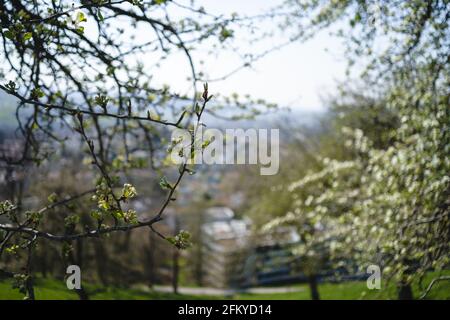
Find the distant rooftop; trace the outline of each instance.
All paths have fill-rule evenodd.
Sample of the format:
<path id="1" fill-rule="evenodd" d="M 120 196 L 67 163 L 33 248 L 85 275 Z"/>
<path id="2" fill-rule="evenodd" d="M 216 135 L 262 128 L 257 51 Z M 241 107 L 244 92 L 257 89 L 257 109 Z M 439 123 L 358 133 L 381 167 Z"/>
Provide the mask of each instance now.
<path id="1" fill-rule="evenodd" d="M 230 220 L 234 218 L 234 214 L 233 210 L 227 207 L 211 207 L 206 210 L 206 220 L 210 222 L 213 221 L 226 221 Z"/>
<path id="2" fill-rule="evenodd" d="M 207 223 L 203 225 L 203 231 L 209 236 L 215 240 L 237 239 L 240 238 L 245 237 L 249 235 L 248 222 L 244 220 L 239 220 L 233 219 L 229 221 L 216 221 Z"/>

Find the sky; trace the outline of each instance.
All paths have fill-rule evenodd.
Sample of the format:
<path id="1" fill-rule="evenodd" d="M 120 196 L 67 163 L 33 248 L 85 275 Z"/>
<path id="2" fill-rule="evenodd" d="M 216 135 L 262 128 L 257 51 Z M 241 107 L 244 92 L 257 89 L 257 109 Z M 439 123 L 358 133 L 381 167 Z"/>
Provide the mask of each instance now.
<path id="1" fill-rule="evenodd" d="M 260 97 L 272 102 L 276 102 L 283 106 L 312 110 L 323 109 L 322 96 L 333 93 L 337 80 L 344 80 L 346 62 L 334 52 L 326 52 L 324 48 L 337 47 L 329 36 L 322 34 L 306 43 L 295 43 L 271 53 L 253 65 L 251 69 L 247 68 L 218 83 L 212 83 L 217 90 L 226 93 L 232 93 L 238 88 L 256 97 Z"/>
<path id="2" fill-rule="evenodd" d="M 241 95 L 248 94 L 255 98 L 261 98 L 277 104 L 281 107 L 288 107 L 302 111 L 325 111 L 325 104 L 321 98 L 334 93 L 337 86 L 337 82 L 345 79 L 346 63 L 343 56 L 344 49 L 339 39 L 329 35 L 329 29 L 319 33 L 310 40 L 303 42 L 296 42 L 271 53 L 254 63 L 251 68 L 243 69 L 224 80 L 210 83 L 210 94 L 230 95 L 237 92 Z M 234 11 L 241 16 L 247 15 L 251 16 L 263 13 L 279 4 L 281 0 L 196 0 L 196 7 L 203 6 L 209 14 L 230 16 Z M 168 59 L 162 62 L 153 81 L 159 85 L 168 84 L 176 93 L 187 94 L 192 87 L 190 82 L 185 79 L 191 74 L 184 52 L 177 53 L 172 53 Z M 206 71 L 210 79 L 221 77 L 242 64 L 242 59 L 237 56 L 233 50 L 221 50 L 218 55 L 211 56 L 204 50 L 196 50 L 191 53 L 196 64 L 203 59 L 202 70 Z M 247 30 L 234 30 L 235 37 L 239 48 L 243 51 L 258 53 L 288 40 L 280 38 L 263 40 L 257 50 L 241 39 L 252 37 Z M 152 30 L 140 29 L 138 24 L 137 30 L 129 30 L 137 35 L 136 41 L 146 42 Z M 256 24 L 260 31 L 265 31 L 265 28 L 273 28 L 273 25 Z M 149 52 L 146 56 L 141 57 L 143 61 L 155 61 Z M 189 5 L 190 0 L 176 0 L 177 3 Z"/>
<path id="3" fill-rule="evenodd" d="M 346 63 L 343 56 L 344 49 L 339 39 L 329 35 L 329 30 L 324 30 L 311 39 L 303 42 L 296 42 L 271 53 L 254 63 L 251 68 L 246 68 L 223 80 L 210 83 L 210 94 L 230 95 L 236 92 L 242 95 L 249 94 L 255 98 L 261 98 L 279 105 L 302 111 L 323 111 L 326 107 L 321 98 L 334 93 L 337 86 L 337 82 L 345 79 Z M 191 82 L 186 79 L 191 74 L 185 54 L 181 52 L 172 53 L 168 59 L 162 62 L 153 80 L 158 85 L 168 84 L 176 93 L 185 94 L 192 88 Z M 209 14 L 230 16 L 234 11 L 241 16 L 247 15 L 251 16 L 264 13 L 279 4 L 281 0 L 196 0 L 196 7 L 203 6 Z M 209 55 L 206 50 L 196 50 L 191 53 L 196 64 L 203 59 L 202 69 L 206 71 L 210 79 L 221 77 L 242 64 L 242 61 L 230 47 L 230 50 L 222 50 L 216 55 Z M 253 37 L 247 30 L 234 30 L 234 32 L 239 50 L 257 53 L 288 40 L 281 38 L 263 40 L 257 49 L 242 39 Z M 145 43 L 152 32 L 148 25 L 131 29 L 128 23 L 124 27 L 129 32 L 125 36 L 132 34 L 136 35 L 135 41 Z M 155 57 L 149 52 L 140 57 L 144 61 L 155 61 Z M 256 24 L 260 31 L 266 31 L 265 28 L 273 28 L 273 25 L 263 24 Z M 191 0 L 174 0 L 178 3 L 188 5 Z M 148 73 L 153 75 L 153 70 L 149 69 Z M 94 26 L 86 30 L 95 30 Z"/>
<path id="4" fill-rule="evenodd" d="M 210 84 L 211 92 L 216 91 L 226 95 L 235 92 L 242 92 L 277 103 L 281 106 L 288 106 L 294 109 L 313 111 L 320 111 L 324 109 L 324 104 L 321 100 L 322 96 L 333 93 L 336 87 L 336 82 L 345 78 L 346 63 L 343 57 L 343 47 L 339 40 L 329 35 L 329 30 L 320 33 L 314 38 L 302 43 L 297 42 L 271 53 L 253 65 L 251 69 L 247 68 L 222 81 Z M 237 11 L 240 15 L 253 15 L 263 12 L 280 2 L 273 0 L 229 0 L 225 1 L 211 0 L 200 0 L 198 4 L 204 6 L 207 12 L 227 15 Z M 232 65 L 239 65 L 239 61 L 228 55 L 224 54 L 209 64 L 206 56 L 208 71 L 212 78 L 228 73 Z M 287 39 L 273 39 L 272 42 L 283 42 Z M 167 73 L 173 75 L 173 71 Z M 173 78 L 168 81 L 174 82 Z"/>

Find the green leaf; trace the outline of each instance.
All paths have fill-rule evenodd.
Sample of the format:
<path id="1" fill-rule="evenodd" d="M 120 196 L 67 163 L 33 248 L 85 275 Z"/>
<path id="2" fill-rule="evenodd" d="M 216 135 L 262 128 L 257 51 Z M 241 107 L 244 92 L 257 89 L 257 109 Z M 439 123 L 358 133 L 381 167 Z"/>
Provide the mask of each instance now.
<path id="1" fill-rule="evenodd" d="M 44 92 L 39 88 L 34 88 L 31 92 L 31 99 L 36 100 L 43 97 L 44 96 Z"/>
<path id="2" fill-rule="evenodd" d="M 10 31 L 11 30 L 7 30 L 4 32 L 4 36 L 9 39 L 12 40 L 16 39 L 15 38 L 15 36 L 14 32 Z"/>
<path id="3" fill-rule="evenodd" d="M 11 246 L 6 248 L 6 252 L 10 254 L 14 254 L 13 255 L 17 254 L 17 249 L 18 251 L 19 247 L 17 244 L 15 244 Z"/>
<path id="4" fill-rule="evenodd" d="M 33 211 L 28 211 L 24 214 L 26 214 L 27 219 L 34 223 L 39 223 L 43 215 L 42 213 Z"/>
<path id="5" fill-rule="evenodd" d="M 163 176 L 160 180 L 160 182 L 159 183 L 162 189 L 172 189 L 172 186 L 171 185 L 167 180 L 165 176 Z"/>
<path id="6" fill-rule="evenodd" d="M 8 213 L 14 209 L 14 205 L 8 200 L 4 200 L 6 201 L 0 202 L 0 215 L 2 215 Z"/>
<path id="7" fill-rule="evenodd" d="M 123 199 L 127 199 L 134 198 L 137 194 L 135 187 L 133 185 L 126 183 L 123 188 L 122 190 L 122 194 L 121 198 Z"/>
<path id="8" fill-rule="evenodd" d="M 9 90 L 13 92 L 15 92 L 17 87 L 16 83 L 12 81 L 9 81 L 6 85 L 5 83 L 5 87 Z"/>
<path id="9" fill-rule="evenodd" d="M 104 109 L 106 108 L 109 101 L 109 98 L 106 96 L 99 94 L 100 95 L 95 96 L 94 100 L 96 105 L 97 105 L 103 108 Z"/>
<path id="10" fill-rule="evenodd" d="M 131 209 L 129 209 L 123 214 L 123 218 L 125 222 L 133 224 L 137 224 L 138 223 L 136 211 Z"/>
<path id="11" fill-rule="evenodd" d="M 102 14 L 100 9 L 98 9 L 97 12 L 97 17 L 98 17 L 100 21 L 104 21 L 104 18 Z"/>
<path id="12" fill-rule="evenodd" d="M 79 223 L 80 219 L 81 218 L 77 215 L 69 215 L 71 216 L 67 216 L 64 220 L 66 228 L 68 226 L 72 226 L 78 223 Z"/>
<path id="13" fill-rule="evenodd" d="M 57 198 L 57 197 L 56 193 L 53 193 L 48 196 L 48 201 L 51 203 L 55 203 Z"/>
<path id="14" fill-rule="evenodd" d="M 81 22 L 86 22 L 87 20 L 83 12 L 79 11 L 81 12 L 78 12 L 76 18 L 76 22 L 80 23 Z"/>
<path id="15" fill-rule="evenodd" d="M 221 30 L 219 38 L 222 42 L 229 38 L 233 37 L 233 31 L 224 27 Z"/>
<path id="16" fill-rule="evenodd" d="M 102 220 L 103 218 L 103 213 L 101 211 L 97 210 L 93 210 L 92 212 L 91 210 L 91 217 L 97 220 Z"/>
<path id="17" fill-rule="evenodd" d="M 26 41 L 31 39 L 32 37 L 32 33 L 30 32 L 26 32 L 23 37 L 23 40 Z"/>
<path id="18" fill-rule="evenodd" d="M 183 250 L 188 248 L 192 246 L 191 238 L 191 234 L 187 231 L 184 230 L 180 230 L 180 231 L 176 236 L 172 237 L 167 237 L 166 240 L 178 248 L 178 249 Z"/>
<path id="19" fill-rule="evenodd" d="M 195 109 L 195 113 L 198 115 L 200 113 L 201 109 L 200 105 L 197 103 L 196 102 Z"/>

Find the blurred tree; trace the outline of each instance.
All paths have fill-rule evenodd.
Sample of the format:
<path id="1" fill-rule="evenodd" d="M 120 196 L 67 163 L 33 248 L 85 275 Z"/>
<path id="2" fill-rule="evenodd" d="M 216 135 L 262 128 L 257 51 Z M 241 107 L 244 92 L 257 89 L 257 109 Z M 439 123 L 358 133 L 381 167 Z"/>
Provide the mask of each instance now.
<path id="1" fill-rule="evenodd" d="M 310 242 L 326 243 L 332 258 L 347 257 L 357 261 L 362 271 L 368 264 L 377 263 L 383 267 L 383 280 L 394 279 L 398 286 L 398 299 L 413 299 L 410 283 L 416 278 L 421 279 L 429 269 L 439 270 L 449 265 L 449 222 L 450 164 L 449 160 L 450 136 L 447 129 L 450 125 L 449 94 L 450 72 L 448 54 L 450 46 L 450 8 L 447 1 L 400 1 L 393 5 L 387 2 L 369 1 L 287 1 L 285 5 L 292 10 L 286 26 L 299 26 L 302 37 L 312 36 L 316 32 L 335 23 L 342 29 L 337 33 L 347 39 L 350 66 L 356 62 L 366 65 L 362 77 L 369 93 L 373 88 L 382 93 L 382 98 L 377 100 L 374 108 L 349 109 L 341 104 L 334 107 L 338 114 L 337 121 L 348 126 L 341 128 L 348 154 L 347 159 L 323 159 L 323 168 L 285 184 L 282 192 L 292 193 L 292 209 L 284 217 L 278 218 L 265 226 L 270 229 L 281 223 L 298 224 L 300 232 L 308 233 L 312 241 L 303 241 L 301 253 L 308 254 Z M 381 43 L 382 51 L 376 50 Z"/>

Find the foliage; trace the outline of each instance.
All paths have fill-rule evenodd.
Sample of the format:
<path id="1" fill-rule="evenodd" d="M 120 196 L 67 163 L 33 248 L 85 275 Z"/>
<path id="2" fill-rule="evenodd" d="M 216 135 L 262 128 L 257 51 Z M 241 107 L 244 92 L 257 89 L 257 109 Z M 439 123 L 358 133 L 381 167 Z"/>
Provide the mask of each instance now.
<path id="1" fill-rule="evenodd" d="M 176 236 L 167 238 L 167 241 L 171 243 L 179 249 L 185 249 L 189 248 L 192 244 L 190 240 L 191 238 L 191 234 L 188 232 L 184 230 L 180 230 L 180 231 Z"/>
<path id="2" fill-rule="evenodd" d="M 449 265 L 449 226 L 450 164 L 449 160 L 450 138 L 448 130 L 450 123 L 448 82 L 450 78 L 447 54 L 450 31 L 447 20 L 449 7 L 447 1 L 401 1 L 394 9 L 383 3 L 368 1 L 308 1 L 304 2 L 290 1 L 287 6 L 302 6 L 302 13 L 291 15 L 320 29 L 341 20 L 348 21 L 351 27 L 348 44 L 353 48 L 351 59 L 369 60 L 363 78 L 368 84 L 375 85 L 383 82 L 381 102 L 389 114 L 396 115 L 379 135 L 380 128 L 374 131 L 373 121 L 379 119 L 380 113 L 366 114 L 362 117 L 367 123 L 359 121 L 352 110 L 338 110 L 344 119 L 350 119 L 353 129 L 340 125 L 350 159 L 323 159 L 321 168 L 297 180 L 291 180 L 282 187 L 283 192 L 291 194 L 290 209 L 287 214 L 268 223 L 264 230 L 269 230 L 280 224 L 296 225 L 303 240 L 295 252 L 302 256 L 317 256 L 316 245 L 321 245 L 320 255 L 326 251 L 339 267 L 347 265 L 349 258 L 357 262 L 361 272 L 369 264 L 377 263 L 383 267 L 383 279 L 393 279 L 401 287 L 409 286 L 416 278 L 421 279 L 427 270 L 441 270 Z M 382 53 L 372 51 L 373 44 L 381 38 L 388 38 L 387 49 Z M 380 10 L 377 14 L 371 11 L 374 7 Z"/>
<path id="3" fill-rule="evenodd" d="M 200 125 L 203 112 L 218 115 L 225 105 L 240 112 L 232 112 L 233 118 L 250 118 L 275 106 L 265 101 L 234 95 L 230 98 L 217 95 L 214 106 L 206 105 L 212 98 L 205 83 L 202 91 L 198 89 L 200 83 L 205 82 L 207 75 L 193 55 L 196 50 L 212 53 L 227 49 L 233 42 L 239 27 L 247 28 L 255 17 L 215 16 L 193 3 L 185 6 L 171 1 L 143 1 L 125 0 L 103 1 L 41 1 L 21 0 L 0 2 L 0 20 L 2 25 L 0 41 L 2 47 L 0 76 L 5 80 L 0 89 L 18 101 L 15 113 L 18 123 L 18 146 L 12 154 L 0 155 L 1 167 L 16 176 L 26 176 L 28 182 L 36 178 L 37 167 L 49 169 L 50 174 L 57 171 L 68 150 L 78 149 L 84 155 L 80 176 L 91 179 L 90 186 L 76 194 L 66 194 L 58 190 L 51 190 L 45 197 L 27 187 L 24 192 L 10 188 L 7 201 L 1 203 L 0 212 L 6 219 L 1 221 L 0 256 L 4 251 L 14 253 L 18 262 L 26 266 L 23 272 L 12 271 L 29 279 L 26 287 L 29 297 L 33 298 L 32 274 L 30 261 L 37 243 L 49 240 L 62 243 L 64 263 L 77 261 L 72 249 L 74 242 L 81 243 L 83 239 L 99 238 L 118 231 L 128 231 L 145 227 L 166 239 L 151 226 L 161 220 L 167 206 L 176 199 L 174 194 L 185 173 L 194 174 L 185 163 L 176 168 L 174 182 L 170 184 L 162 177 L 161 186 L 167 196 L 150 217 L 143 217 L 133 207 L 138 195 L 135 185 L 129 179 L 130 171 L 147 169 L 150 175 L 174 177 L 171 169 L 164 162 L 167 139 L 170 129 L 184 129 Z M 179 53 L 183 55 L 188 76 L 189 89 L 183 94 L 158 80 L 161 63 Z M 190 245 L 188 233 L 180 233 L 171 241 L 177 248 L 184 249 Z M 34 198 L 39 194 L 39 199 L 33 208 L 23 208 L 23 198 Z M 79 199 L 90 194 L 93 202 L 89 205 Z M 50 214 L 64 210 L 61 216 L 50 220 Z M 249 66 L 253 59 L 248 59 L 242 65 Z M 35 175 L 28 178 L 28 171 Z"/>

